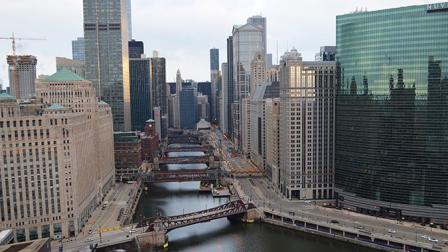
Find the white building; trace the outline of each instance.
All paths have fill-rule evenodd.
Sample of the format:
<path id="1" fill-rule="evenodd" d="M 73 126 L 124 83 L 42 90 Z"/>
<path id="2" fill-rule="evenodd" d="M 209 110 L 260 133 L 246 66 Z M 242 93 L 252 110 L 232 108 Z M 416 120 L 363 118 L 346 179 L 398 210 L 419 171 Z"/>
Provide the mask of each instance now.
<path id="1" fill-rule="evenodd" d="M 59 236 L 68 237 L 78 234 L 94 210 L 98 206 L 115 181 L 114 176 L 113 129 L 111 108 L 106 103 L 98 101 L 91 83 L 66 70 L 62 70 L 49 77 L 36 82 L 37 97 L 42 100 L 31 100 L 19 102 L 14 98 L 4 94 L 0 94 L 0 188 L 0 210 L 1 228 L 13 229 L 17 241 Z"/>
<path id="2" fill-rule="evenodd" d="M 335 79 L 335 62 L 303 62 L 300 54 L 295 49 L 283 55 L 280 66 L 280 174 L 281 192 L 289 199 L 327 199 L 333 197 L 334 173 L 334 127 L 335 115 L 334 110 L 335 97 L 334 93 Z"/>

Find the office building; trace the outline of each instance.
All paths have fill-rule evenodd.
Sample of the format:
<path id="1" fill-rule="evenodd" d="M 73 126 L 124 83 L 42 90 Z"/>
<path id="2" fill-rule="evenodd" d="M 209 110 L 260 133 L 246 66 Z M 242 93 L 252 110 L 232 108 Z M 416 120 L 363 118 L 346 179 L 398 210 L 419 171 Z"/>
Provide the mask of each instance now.
<path id="1" fill-rule="evenodd" d="M 242 99 L 250 95 L 250 88 L 251 64 L 257 54 L 265 54 L 265 34 L 263 27 L 260 23 L 262 19 L 255 18 L 251 19 L 253 24 L 249 23 L 239 26 L 234 26 L 232 34 L 233 50 L 233 81 L 234 79 L 233 91 L 232 118 L 233 124 L 232 128 L 234 141 L 235 145 L 241 149 L 242 145 L 242 138 L 241 131 L 243 111 L 242 108 Z"/>
<path id="2" fill-rule="evenodd" d="M 211 121 L 218 121 L 217 114 L 217 108 L 216 110 L 217 102 L 217 88 L 219 76 L 219 49 L 213 48 L 214 49 L 210 49 L 210 59 L 211 89 L 211 95 L 209 96 L 210 112 Z"/>
<path id="3" fill-rule="evenodd" d="M 273 58 L 272 60 L 272 55 L 273 54 L 270 53 L 266 54 L 266 59 L 265 57 L 266 65 L 266 69 L 268 69 L 272 68 L 273 64 L 272 62 Z"/>
<path id="4" fill-rule="evenodd" d="M 159 137 L 156 131 L 156 125 L 154 120 L 150 119 L 146 121 L 144 131 L 139 133 L 140 138 L 141 140 L 142 158 L 144 161 L 153 162 L 153 159 L 158 156 L 159 141 Z"/>
<path id="5" fill-rule="evenodd" d="M 228 104 L 229 86 L 228 81 L 228 63 L 222 63 L 222 85 L 220 99 L 221 97 L 220 104 L 220 128 L 224 135 L 225 134 L 229 134 L 229 130 L 228 123 L 229 119 Z"/>
<path id="6" fill-rule="evenodd" d="M 161 138 L 165 138 L 167 136 L 168 118 L 168 99 L 167 95 L 166 72 L 166 60 L 162 57 L 158 57 L 158 53 L 154 51 L 154 55 L 151 59 L 151 106 L 153 109 L 159 106 L 160 112 L 161 126 L 164 125 L 161 129 Z M 155 116 L 153 119 L 156 120 Z"/>
<path id="7" fill-rule="evenodd" d="M 275 98 L 273 99 L 266 99 L 265 106 L 265 140 L 266 146 L 265 150 L 266 154 L 266 168 L 265 172 L 267 176 L 270 180 L 273 185 L 274 191 L 279 191 L 280 187 L 280 168 L 279 170 L 280 158 L 279 152 L 280 146 L 280 140 L 279 142 L 280 134 L 280 98 Z"/>
<path id="8" fill-rule="evenodd" d="M 35 97 L 35 90 L 36 68 L 37 60 L 35 56 L 27 55 L 7 55 L 7 62 L 9 66 L 9 83 L 11 95 L 15 96 L 18 99 L 27 99 Z"/>
<path id="9" fill-rule="evenodd" d="M 258 86 L 255 92 L 248 100 L 248 114 L 250 119 L 247 136 L 250 137 L 246 140 L 249 146 L 248 150 L 251 161 L 259 168 L 264 171 L 266 171 L 266 131 L 271 129 L 266 127 L 267 122 L 266 119 L 266 105 L 267 99 L 279 98 L 279 85 L 278 81 L 273 83 L 265 83 Z"/>
<path id="10" fill-rule="evenodd" d="M 84 61 L 74 60 L 68 58 L 62 57 L 56 57 L 56 70 L 59 71 L 63 69 L 66 69 L 84 78 L 85 78 L 85 65 Z"/>
<path id="11" fill-rule="evenodd" d="M 336 57 L 336 46 L 323 46 L 320 48 L 320 52 L 316 54 L 315 60 L 318 61 L 335 61 Z"/>
<path id="12" fill-rule="evenodd" d="M 0 216 L 2 228 L 15 230 L 15 241 L 33 240 L 40 238 L 70 237 L 78 234 L 114 183 L 114 174 L 111 108 L 103 102 L 98 102 L 95 91 L 90 82 L 66 70 L 61 70 L 45 79 L 36 80 L 37 98 L 21 102 L 5 94 L 0 94 L 0 135 L 1 139 L 0 172 L 0 183 L 4 186 L 0 193 Z"/>
<path id="13" fill-rule="evenodd" d="M 133 36 L 132 38 L 132 7 L 131 0 L 126 0 L 128 1 L 127 6 L 127 12 L 128 28 L 128 37 L 129 41 L 132 40 Z"/>
<path id="14" fill-rule="evenodd" d="M 77 39 L 72 41 L 72 59 L 76 61 L 85 61 L 85 41 L 83 37 L 78 37 Z"/>
<path id="15" fill-rule="evenodd" d="M 159 141 L 163 140 L 162 139 L 162 128 L 163 126 L 161 112 L 160 107 L 156 107 L 154 108 L 153 109 L 154 120 L 155 122 L 156 132 L 159 137 Z"/>
<path id="16" fill-rule="evenodd" d="M 210 106 L 208 102 L 208 98 L 207 96 L 200 93 L 198 93 L 197 98 L 197 103 L 198 119 L 203 119 L 209 122 L 210 120 Z"/>
<path id="17" fill-rule="evenodd" d="M 92 82 L 99 97 L 111 106 L 113 115 L 114 127 L 114 131 L 129 131 L 131 127 L 130 91 L 129 74 L 128 49 L 128 29 L 127 8 L 128 0 L 104 0 L 90 1 L 84 0 L 84 29 L 85 51 L 86 78 Z"/>
<path id="18" fill-rule="evenodd" d="M 448 130 L 448 42 L 448 12 L 445 4 L 422 5 L 343 15 L 337 17 L 337 57 L 338 75 L 336 112 L 337 116 L 336 129 L 336 189 L 339 206 L 369 214 L 429 223 L 446 224 L 448 220 Z"/>
<path id="19" fill-rule="evenodd" d="M 261 29 L 263 33 L 262 36 L 263 38 L 262 43 L 264 47 L 262 52 L 263 58 L 265 58 L 267 53 L 267 24 L 266 17 L 263 17 L 259 15 L 254 15 L 256 16 L 249 17 L 247 20 L 247 24 L 254 25 L 252 26 L 257 26 Z"/>
<path id="20" fill-rule="evenodd" d="M 210 115 L 208 119 L 205 119 L 210 122 L 211 122 L 212 118 L 211 119 L 211 114 L 212 104 L 211 106 L 212 100 L 211 101 L 212 91 L 212 85 L 214 85 L 210 82 L 198 82 L 197 85 L 197 90 L 198 94 L 201 93 L 201 94 L 206 96 L 207 98 L 208 107 L 207 110 L 209 111 L 209 115 Z M 219 77 L 218 80 L 214 83 L 217 84 L 220 82 Z M 218 110 L 217 108 L 216 113 Z M 215 120 L 218 121 L 220 120 Z"/>
<path id="21" fill-rule="evenodd" d="M 142 169 L 143 160 L 142 157 L 142 142 L 138 133 L 136 132 L 114 132 L 113 136 L 114 146 L 115 168 L 115 179 L 120 182 L 124 182 L 134 180 L 138 174 Z"/>
<path id="22" fill-rule="evenodd" d="M 152 117 L 151 95 L 150 93 L 151 89 L 150 82 L 150 58 L 130 58 L 129 62 L 130 72 L 130 85 L 131 97 L 131 110 L 132 130 L 136 130 L 143 131 L 145 126 L 145 122 Z"/>
<path id="23" fill-rule="evenodd" d="M 251 95 L 254 95 L 256 90 L 258 87 L 266 82 L 266 65 L 264 60 L 264 56 L 261 53 L 257 53 L 251 63 L 250 80 L 250 85 Z"/>
<path id="24" fill-rule="evenodd" d="M 184 87 L 180 92 L 180 128 L 185 129 L 195 129 L 198 121 L 197 110 L 197 92 L 195 88 L 191 87 Z"/>
<path id="25" fill-rule="evenodd" d="M 280 72 L 280 66 L 278 65 L 273 65 L 271 68 L 267 69 L 266 76 L 268 82 L 279 82 L 280 80 L 279 76 Z"/>
<path id="26" fill-rule="evenodd" d="M 334 124 L 335 116 L 334 109 L 335 97 L 334 92 L 336 72 L 334 62 L 303 62 L 300 54 L 295 49 L 285 53 L 280 63 L 280 186 L 280 191 L 287 199 L 333 199 L 334 185 Z"/>
<path id="27" fill-rule="evenodd" d="M 129 59 L 136 58 L 141 58 L 144 53 L 144 43 L 141 41 L 137 41 L 133 39 L 128 42 L 129 58 Z"/>
<path id="28" fill-rule="evenodd" d="M 233 39 L 230 35 L 227 39 L 227 75 L 226 82 L 223 81 L 223 85 L 227 85 L 227 100 L 226 104 L 227 108 L 227 130 L 228 130 L 227 134 L 230 140 L 231 139 L 235 139 L 236 136 L 234 135 L 233 124 L 234 120 L 233 119 L 234 109 L 233 111 L 234 105 L 234 85 L 233 62 Z M 223 75 L 224 77 L 224 73 L 223 71 Z"/>

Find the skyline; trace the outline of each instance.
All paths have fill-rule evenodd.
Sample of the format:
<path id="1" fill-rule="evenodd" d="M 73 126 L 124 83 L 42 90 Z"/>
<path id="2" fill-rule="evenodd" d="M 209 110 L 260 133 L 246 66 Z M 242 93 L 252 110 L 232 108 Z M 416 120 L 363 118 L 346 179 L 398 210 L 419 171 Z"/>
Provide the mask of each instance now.
<path id="1" fill-rule="evenodd" d="M 349 13 L 361 8 L 366 8 L 370 11 L 388 8 L 433 3 L 441 1 L 424 1 L 418 0 L 406 1 L 400 0 L 391 2 L 386 0 L 373 1 L 359 1 L 353 0 L 328 3 L 322 0 L 307 3 L 288 0 L 282 1 L 280 8 L 277 1 L 265 0 L 251 0 L 243 4 L 235 0 L 228 1 L 218 0 L 213 1 L 199 0 L 189 0 L 185 1 L 173 0 L 164 1 L 158 0 L 149 2 L 142 0 L 132 0 L 132 20 L 133 38 L 145 42 L 146 56 L 152 56 L 152 50 L 158 50 L 161 57 L 165 57 L 167 62 L 167 82 L 175 81 L 177 68 L 181 70 L 185 78 L 200 81 L 209 80 L 209 48 L 219 48 L 221 63 L 225 61 L 226 38 L 231 34 L 233 25 L 245 23 L 248 17 L 260 14 L 267 18 L 267 52 L 273 54 L 273 64 L 287 49 L 296 48 L 302 53 L 304 60 L 314 60 L 314 54 L 318 52 L 320 46 L 335 45 L 335 24 L 337 15 Z M 1 37 L 9 37 L 13 31 L 17 37 L 47 38 L 45 41 L 17 41 L 17 54 L 30 54 L 37 57 L 37 74 L 49 74 L 55 71 L 55 60 L 56 56 L 71 58 L 71 41 L 83 36 L 82 22 L 83 23 L 82 1 L 64 0 L 27 0 L 4 2 L 0 13 L 2 23 L 8 23 L 8 27 L 2 29 Z M 11 54 L 11 42 L 3 39 L 0 43 L 0 82 L 5 87 L 9 85 L 6 55 Z M 29 24 L 41 24 L 36 27 Z M 300 36 L 307 33 L 305 39 Z M 23 15 L 16 15 L 19 10 Z M 278 55 L 276 48 L 278 40 Z M 301 8 L 306 4 L 308 8 Z M 296 28 L 291 29 L 293 23 Z M 285 9 L 282 6 L 291 6 Z"/>

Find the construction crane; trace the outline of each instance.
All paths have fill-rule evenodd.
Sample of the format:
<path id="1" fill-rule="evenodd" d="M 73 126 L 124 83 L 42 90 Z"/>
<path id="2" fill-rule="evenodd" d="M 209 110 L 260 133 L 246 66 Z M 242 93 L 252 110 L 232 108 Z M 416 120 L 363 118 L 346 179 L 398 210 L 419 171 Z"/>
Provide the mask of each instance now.
<path id="1" fill-rule="evenodd" d="M 11 40 L 12 42 L 12 48 L 13 56 L 16 56 L 16 40 L 47 40 L 43 38 L 25 38 L 15 37 L 15 35 L 13 32 L 11 37 L 0 37 L 0 39 L 5 40 Z"/>
<path id="2" fill-rule="evenodd" d="M 11 37 L 0 37 L 0 39 L 5 40 L 11 40 L 12 44 L 13 62 L 13 63 L 10 68 L 13 72 L 15 89 L 15 93 L 16 99 L 20 99 L 20 91 L 19 78 L 19 74 L 17 68 L 16 46 L 16 40 L 46 40 L 43 38 L 27 38 L 15 37 L 14 33 L 13 32 Z"/>

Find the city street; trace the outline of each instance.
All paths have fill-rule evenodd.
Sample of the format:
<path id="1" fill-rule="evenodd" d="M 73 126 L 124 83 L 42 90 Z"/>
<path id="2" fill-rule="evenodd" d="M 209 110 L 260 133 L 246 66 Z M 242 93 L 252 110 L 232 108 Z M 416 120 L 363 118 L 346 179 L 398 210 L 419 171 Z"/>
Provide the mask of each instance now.
<path id="1" fill-rule="evenodd" d="M 134 184 L 117 183 L 113 189 L 108 194 L 104 200 L 108 202 L 108 206 L 100 206 L 93 212 L 92 216 L 86 224 L 86 225 L 76 238 L 66 239 L 63 240 L 64 251 L 78 251 L 85 248 L 89 249 L 89 244 L 99 242 L 100 239 L 99 230 L 103 231 L 101 234 L 103 242 L 121 239 L 129 234 L 130 227 L 122 228 L 119 221 L 117 219 L 121 207 L 125 209 L 132 198 L 130 196 L 136 189 Z M 60 241 L 52 241 L 52 250 L 57 252 L 60 245 Z"/>
<path id="2" fill-rule="evenodd" d="M 332 224 L 362 230 L 363 232 L 374 233 L 401 239 L 410 240 L 414 242 L 426 244 L 430 246 L 438 246 L 448 250 L 448 231 L 422 226 L 414 223 L 402 222 L 365 215 L 360 214 L 346 210 L 341 210 L 319 206 L 313 201 L 290 201 L 285 198 L 279 193 L 275 192 L 274 188 L 266 177 L 240 178 L 236 178 L 234 185 L 244 199 L 254 203 L 257 207 L 285 213 L 288 215 L 298 215 L 315 221 L 331 223 Z M 223 159 L 223 166 L 225 170 L 234 173 L 254 168 L 246 158 L 241 155 L 236 155 L 229 150 L 233 150 L 233 144 L 223 136 L 219 130 L 212 130 L 210 134 L 210 142 L 220 153 Z M 429 241 L 428 236 L 438 241 Z"/>
<path id="3" fill-rule="evenodd" d="M 283 198 L 273 191 L 267 178 L 241 178 L 233 185 L 243 194 L 243 198 L 253 203 L 258 207 L 272 210 L 292 215 L 300 216 L 315 221 L 330 223 L 335 225 L 358 229 L 368 233 L 375 233 L 426 244 L 430 246 L 435 245 L 442 247 L 448 251 L 448 245 L 444 243 L 448 242 L 448 231 L 439 229 L 433 229 L 429 227 L 424 227 L 417 224 L 404 222 L 399 223 L 395 220 L 384 219 L 352 212 L 345 210 L 339 210 L 332 208 L 327 208 L 316 205 L 313 201 L 307 201 L 308 203 L 301 201 L 289 201 Z M 432 237 L 439 242 L 432 242 L 422 236 Z"/>

